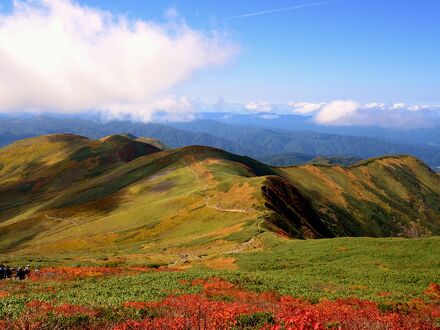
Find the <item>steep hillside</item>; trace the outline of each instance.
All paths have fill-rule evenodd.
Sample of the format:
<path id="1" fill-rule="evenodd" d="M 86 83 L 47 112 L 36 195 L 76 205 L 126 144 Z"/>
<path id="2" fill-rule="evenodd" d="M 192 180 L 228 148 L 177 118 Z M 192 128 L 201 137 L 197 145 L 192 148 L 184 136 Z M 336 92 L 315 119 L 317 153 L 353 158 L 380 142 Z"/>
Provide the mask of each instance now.
<path id="1" fill-rule="evenodd" d="M 220 150 L 206 147 L 188 147 L 164 151 L 126 136 L 111 136 L 95 141 L 73 135 L 51 135 L 20 141 L 1 150 L 0 157 L 0 187 L 1 195 L 0 252 L 45 253 L 66 253 L 76 251 L 122 251 L 143 252 L 168 262 L 181 258 L 197 258 L 204 254 L 240 250 L 243 244 L 268 228 L 293 237 L 308 238 L 331 236 L 309 205 L 302 205 L 303 198 L 297 190 L 281 197 L 269 191 L 285 189 L 286 182 L 274 184 L 271 177 L 277 173 L 271 168 L 250 158 L 237 156 Z M 294 214 L 285 213 L 286 203 L 297 203 Z"/>
<path id="2" fill-rule="evenodd" d="M 162 150 L 127 134 L 109 136 L 96 141 L 73 135 L 50 135 L 20 141 L 0 150 L 0 253 L 51 255 L 72 253 L 86 257 L 91 254 L 140 256 L 158 262 L 184 264 L 189 261 L 203 262 L 207 257 L 264 248 L 261 234 L 268 231 L 286 238 L 319 238 L 339 236 L 421 236 L 439 234 L 440 204 L 440 177 L 418 160 L 405 156 L 370 160 L 347 168 L 327 165 L 309 165 L 285 168 L 274 168 L 247 157 L 238 156 L 218 149 L 199 146 Z"/>
<path id="3" fill-rule="evenodd" d="M 294 185 L 310 200 L 324 222 L 337 236 L 407 236 L 411 237 L 435 235 L 440 234 L 440 177 L 419 160 L 409 156 L 400 156 L 371 159 L 346 168 L 340 166 L 320 165 L 309 165 L 279 169 L 279 173 L 288 179 L 290 183 Z"/>
<path id="4" fill-rule="evenodd" d="M 62 134 L 64 135 L 49 135 L 20 141 L 0 149 L 0 220 L 8 218 L 13 214 L 18 212 L 17 207 L 23 204 L 31 203 L 41 198 L 64 190 L 68 187 L 87 178 L 97 176 L 113 167 L 133 160 L 139 157 L 160 151 L 157 147 L 122 136 L 112 136 L 95 141 L 76 135 Z"/>

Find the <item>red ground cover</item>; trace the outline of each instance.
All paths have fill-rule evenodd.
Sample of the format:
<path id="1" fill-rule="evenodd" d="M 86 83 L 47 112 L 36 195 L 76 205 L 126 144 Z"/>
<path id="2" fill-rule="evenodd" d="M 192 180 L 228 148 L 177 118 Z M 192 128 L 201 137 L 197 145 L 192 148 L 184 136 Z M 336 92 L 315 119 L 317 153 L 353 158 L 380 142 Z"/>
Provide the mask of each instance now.
<path id="1" fill-rule="evenodd" d="M 183 280 L 182 284 L 200 286 L 202 290 L 199 294 L 172 295 L 162 300 L 153 302 L 132 301 L 124 303 L 119 309 L 118 318 L 109 317 L 109 312 L 101 308 L 95 309 L 66 304 L 58 305 L 46 302 L 34 301 L 28 303 L 22 316 L 11 324 L 13 329 L 40 329 L 47 322 L 64 318 L 77 318 L 81 324 L 70 323 L 66 329 L 93 329 L 97 328 L 118 330 L 151 329 L 175 330 L 198 329 L 210 330 L 221 329 L 242 329 L 287 330 L 364 329 L 405 330 L 440 329 L 440 305 L 438 301 L 440 286 L 433 283 L 425 290 L 426 300 L 419 299 L 399 304 L 382 304 L 368 300 L 352 299 L 322 300 L 316 303 L 287 296 L 282 296 L 272 293 L 260 293 L 244 290 L 229 282 L 216 278 L 205 280 L 200 279 L 190 282 Z M 88 268 L 86 274 L 106 273 L 109 269 Z M 79 270 L 69 269 L 68 274 L 84 274 L 84 269 Z M 5 324 L 0 322 L 0 328 Z"/>
<path id="2" fill-rule="evenodd" d="M 419 299 L 406 304 L 386 305 L 386 310 L 375 302 L 356 299 L 323 300 L 315 304 L 302 300 L 287 296 L 278 297 L 269 293 L 256 293 L 240 290 L 230 283 L 217 279 L 212 279 L 208 281 L 200 280 L 193 281 L 192 285 L 202 285 L 204 292 L 194 295 L 172 296 L 158 302 L 126 302 L 125 307 L 134 309 L 155 311 L 159 316 L 138 321 L 131 320 L 115 326 L 114 330 L 143 329 L 229 329 L 255 325 L 263 329 L 282 330 L 299 330 L 312 329 L 316 330 L 333 329 L 384 329 L 391 330 L 440 329 L 440 306 L 436 304 L 429 304 Z M 247 319 L 247 324 L 239 320 L 243 314 L 256 316 Z M 258 315 L 265 315 L 264 324 L 258 323 Z M 431 293 L 433 285 L 428 289 Z M 268 321 L 267 315 L 271 316 Z"/>

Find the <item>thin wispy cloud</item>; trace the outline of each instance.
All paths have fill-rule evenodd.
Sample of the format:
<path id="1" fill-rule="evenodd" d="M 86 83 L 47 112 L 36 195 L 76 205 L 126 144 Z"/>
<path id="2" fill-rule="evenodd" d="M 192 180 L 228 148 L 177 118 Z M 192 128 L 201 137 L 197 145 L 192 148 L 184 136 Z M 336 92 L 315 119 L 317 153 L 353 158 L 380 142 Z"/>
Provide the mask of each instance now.
<path id="1" fill-rule="evenodd" d="M 309 3 L 287 7 L 282 8 L 272 9 L 260 11 L 234 16 L 228 17 L 227 20 L 231 20 L 244 18 L 263 15 L 281 12 L 296 10 L 309 7 L 321 6 L 344 1 L 345 0 L 333 0 L 329 1 L 323 1 L 319 2 Z"/>

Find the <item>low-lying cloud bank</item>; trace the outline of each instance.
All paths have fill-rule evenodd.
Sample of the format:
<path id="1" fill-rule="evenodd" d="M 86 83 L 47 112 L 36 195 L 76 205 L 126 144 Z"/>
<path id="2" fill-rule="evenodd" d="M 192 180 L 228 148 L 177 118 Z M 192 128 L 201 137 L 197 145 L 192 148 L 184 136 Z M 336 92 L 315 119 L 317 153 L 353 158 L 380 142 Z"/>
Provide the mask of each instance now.
<path id="1" fill-rule="evenodd" d="M 267 102 L 251 102 L 241 106 L 241 110 L 247 111 L 249 113 L 258 113 L 261 118 L 268 119 L 277 118 L 273 116 L 267 114 L 292 114 L 299 115 L 310 118 L 310 121 L 318 125 L 335 126 L 366 126 L 411 128 L 430 127 L 440 124 L 440 106 L 436 105 L 407 105 L 401 102 L 389 104 L 385 103 L 373 102 L 363 104 L 353 100 L 335 100 L 335 101 L 315 103 L 311 102 L 292 102 L 285 104 L 278 104 Z M 231 104 L 230 109 L 234 109 L 234 104 Z"/>
<path id="2" fill-rule="evenodd" d="M 343 120 L 352 116 L 358 110 L 360 106 L 358 102 L 347 100 L 349 101 L 334 101 L 324 105 L 319 110 L 314 117 L 315 121 L 320 124 L 324 124 L 331 123 L 336 121 Z"/>
<path id="3" fill-rule="evenodd" d="M 175 14 L 170 16 L 162 23 L 155 23 L 143 20 L 134 20 L 108 12 L 85 6 L 69 0 L 15 0 L 11 11 L 0 13 L 0 112 L 25 111 L 29 112 L 48 111 L 60 113 L 73 113 L 96 110 L 108 113 L 110 118 L 130 117 L 137 120 L 149 121 L 159 111 L 166 111 L 176 117 L 182 115 L 185 119 L 192 113 L 191 102 L 184 98 L 165 96 L 173 86 L 189 78 L 195 71 L 211 66 L 223 64 L 237 53 L 237 46 L 218 32 L 206 32 L 193 29 Z"/>
<path id="4" fill-rule="evenodd" d="M 352 125 L 365 126 L 396 127 L 419 127 L 430 126 L 440 121 L 440 107 L 433 105 L 408 105 L 401 103 L 388 104 L 375 102 L 364 104 L 351 100 L 337 100 L 327 103 L 322 103 L 318 105 L 313 103 L 308 106 L 314 109 L 305 113 L 303 108 L 307 108 L 307 104 L 299 106 L 293 102 L 289 104 L 293 113 L 300 114 L 306 114 L 312 116 L 315 123 L 322 125 L 331 125 L 348 126 Z"/>

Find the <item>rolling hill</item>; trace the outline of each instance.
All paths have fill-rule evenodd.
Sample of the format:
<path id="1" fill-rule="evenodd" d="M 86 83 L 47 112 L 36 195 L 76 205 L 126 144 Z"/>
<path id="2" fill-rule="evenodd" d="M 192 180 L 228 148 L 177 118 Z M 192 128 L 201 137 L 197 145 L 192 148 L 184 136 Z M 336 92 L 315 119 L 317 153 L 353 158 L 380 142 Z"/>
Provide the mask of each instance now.
<path id="1" fill-rule="evenodd" d="M 164 150 L 129 135 L 114 135 L 96 140 L 69 134 L 56 134 L 22 140 L 0 149 L 0 253 L 55 255 L 82 252 L 112 254 L 142 255 L 160 262 L 168 263 L 202 259 L 207 256 L 261 248 L 263 243 L 259 238 L 262 233 L 269 232 L 292 238 L 319 238 L 339 236 L 427 236 L 440 233 L 440 178 L 421 162 L 408 156 L 373 159 L 347 168 L 327 165 L 310 165 L 282 168 L 271 167 L 250 158 L 236 155 L 215 148 L 196 146 Z"/>
<path id="2" fill-rule="evenodd" d="M 272 209 L 265 207 L 266 199 L 275 205 L 280 203 L 270 189 L 276 189 L 276 182 L 263 194 L 262 188 L 270 177 L 276 174 L 272 168 L 246 157 L 241 157 L 216 149 L 205 147 L 191 147 L 162 151 L 151 145 L 123 136 L 111 136 L 96 141 L 73 135 L 50 135 L 20 141 L 1 149 L 0 156 L 0 221 L 1 252 L 14 251 L 49 253 L 114 248 L 154 251 L 165 258 L 174 258 L 178 251 L 190 248 L 206 250 L 210 244 L 221 250 L 235 249 L 238 245 L 249 240 L 267 227 L 279 225 L 279 230 L 298 237 L 314 237 L 331 236 L 309 205 L 284 221 L 277 218 Z M 286 201 L 303 198 L 297 191 L 290 191 Z M 274 224 L 266 223 L 265 219 L 272 216 Z"/>

